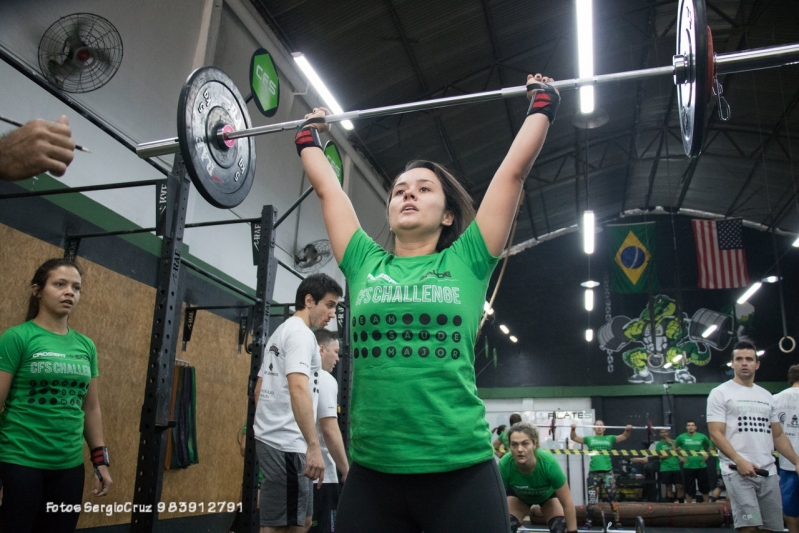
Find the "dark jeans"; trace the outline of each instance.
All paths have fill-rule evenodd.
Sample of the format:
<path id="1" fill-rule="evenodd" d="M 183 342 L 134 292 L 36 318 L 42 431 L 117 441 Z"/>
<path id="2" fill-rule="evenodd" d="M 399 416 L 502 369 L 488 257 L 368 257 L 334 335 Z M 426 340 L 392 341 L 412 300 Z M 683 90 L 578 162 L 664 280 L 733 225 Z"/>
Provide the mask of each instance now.
<path id="1" fill-rule="evenodd" d="M 495 461 L 491 460 L 473 466 L 449 472 L 422 474 L 386 474 L 363 467 L 355 463 L 351 467 L 340 498 L 336 520 L 336 532 L 341 533 L 360 533 L 369 532 L 392 533 L 451 533 L 509 533 L 510 522 L 505 492 Z"/>
<path id="2" fill-rule="evenodd" d="M 45 470 L 0 462 L 0 477 L 3 483 L 4 492 L 2 504 L 0 508 L 0 533 L 74 533 L 80 514 L 84 483 L 84 465 L 62 470 Z M 66 505 L 71 512 L 64 511 Z"/>

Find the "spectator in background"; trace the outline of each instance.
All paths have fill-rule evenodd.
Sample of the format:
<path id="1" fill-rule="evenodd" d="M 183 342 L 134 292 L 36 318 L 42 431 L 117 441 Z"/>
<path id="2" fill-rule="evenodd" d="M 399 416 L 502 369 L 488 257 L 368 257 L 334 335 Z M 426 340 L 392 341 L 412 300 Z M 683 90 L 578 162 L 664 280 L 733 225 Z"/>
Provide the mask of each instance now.
<path id="1" fill-rule="evenodd" d="M 709 503 L 709 481 L 706 461 L 710 455 L 690 456 L 686 457 L 680 454 L 679 460 L 683 463 L 683 479 L 686 493 L 688 497 L 685 501 L 696 501 L 697 483 L 701 494 L 703 503 Z M 674 442 L 676 448 L 681 451 L 698 452 L 707 451 L 713 447 L 711 440 L 704 434 L 697 432 L 696 422 L 690 419 L 686 424 L 686 432 L 678 436 Z"/>
<path id="2" fill-rule="evenodd" d="M 676 503 L 684 503 L 684 493 L 683 480 L 680 468 L 680 461 L 678 457 L 674 455 L 668 455 L 666 456 L 661 456 L 659 462 L 659 482 L 666 487 L 666 500 Z M 668 429 L 659 429 L 660 440 L 654 444 L 654 450 L 658 452 L 672 453 L 675 449 L 674 441 L 670 438 Z"/>
<path id="3" fill-rule="evenodd" d="M 318 344 L 310 328 L 323 328 L 335 315 L 336 306 L 343 291 L 337 282 L 325 274 L 312 274 L 301 282 L 296 292 L 295 313 L 278 327 L 269 339 L 254 392 L 256 407 L 254 426 L 254 436 L 259 465 L 263 476 L 260 494 L 260 523 L 262 533 L 304 533 L 311 526 L 313 513 L 313 495 L 311 481 L 324 477 L 324 464 L 315 423 L 319 392 L 318 381 L 322 371 Z"/>
<path id="4" fill-rule="evenodd" d="M 323 372 L 319 375 L 319 396 L 317 412 L 317 427 L 325 469 L 322 485 L 313 487 L 313 520 L 310 533 L 333 533 L 335 529 L 335 519 L 340 493 L 340 489 L 336 468 L 341 474 L 342 483 L 346 481 L 349 465 L 337 417 L 338 409 L 338 384 L 331 373 L 339 359 L 339 341 L 335 332 L 325 329 L 319 329 L 314 332 L 319 348 Z"/>
<path id="5" fill-rule="evenodd" d="M 775 448 L 796 468 L 799 460 L 782 428 L 778 418 L 777 406 L 771 394 L 754 383 L 755 373 L 760 365 L 755 346 L 746 340 L 736 344 L 733 350 L 732 363 L 734 378 L 712 389 L 707 401 L 707 418 L 711 439 L 718 449 L 725 483 L 732 510 L 734 526 L 740 533 L 755 533 L 760 529 L 783 531 L 782 505 L 777 472 L 772 454 Z"/>
<path id="6" fill-rule="evenodd" d="M 498 438 L 494 442 L 494 450 L 500 449 L 500 444 L 504 449 L 503 454 L 508 452 L 510 448 L 509 449 L 508 431 L 504 425 L 502 426 L 498 426 L 504 429 L 498 434 Z M 517 413 L 512 413 L 509 418 L 509 427 L 513 426 L 513 425 L 522 421 L 522 417 Z"/>
<path id="7" fill-rule="evenodd" d="M 504 446 L 501 442 L 499 438 L 505 431 L 507 426 L 502 424 L 495 428 L 491 429 L 491 434 L 495 434 L 499 437 L 493 441 L 494 452 L 497 459 L 501 459 L 502 457 L 507 451 Z"/>
<path id="8" fill-rule="evenodd" d="M 595 505 L 599 500 L 599 496 L 602 486 L 604 485 L 608 501 L 611 506 L 613 518 L 613 527 L 620 529 L 621 525 L 618 502 L 616 500 L 616 479 L 612 469 L 612 462 L 610 456 L 600 453 L 591 457 L 586 485 L 588 500 L 586 507 L 586 522 L 582 529 L 591 529 Z M 617 436 L 613 435 L 605 435 L 605 426 L 603 420 L 596 420 L 594 427 L 595 436 L 580 437 L 576 433 L 576 425 L 572 423 L 570 438 L 575 442 L 586 445 L 590 451 L 606 452 L 612 449 L 614 445 L 623 442 L 630 436 L 632 425 L 627 425 L 623 434 Z"/>
<path id="9" fill-rule="evenodd" d="M 799 363 L 789 367 L 788 376 L 788 381 L 791 387 L 775 395 L 774 400 L 777 406 L 777 413 L 784 432 L 791 444 L 794 452 L 799 454 Z M 793 464 L 781 454 L 779 458 L 779 473 L 784 517 L 789 533 L 799 533 L 799 476 L 795 465 Z"/>

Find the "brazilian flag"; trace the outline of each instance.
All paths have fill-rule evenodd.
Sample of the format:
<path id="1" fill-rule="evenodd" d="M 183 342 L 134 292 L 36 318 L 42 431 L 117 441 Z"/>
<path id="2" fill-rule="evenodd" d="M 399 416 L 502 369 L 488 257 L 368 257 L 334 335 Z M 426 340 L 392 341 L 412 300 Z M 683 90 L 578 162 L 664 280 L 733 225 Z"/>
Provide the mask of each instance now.
<path id="1" fill-rule="evenodd" d="M 646 292 L 658 288 L 657 278 L 654 265 L 655 222 L 624 225 L 607 225 L 605 228 L 611 256 L 611 290 L 618 293 L 637 293 Z"/>

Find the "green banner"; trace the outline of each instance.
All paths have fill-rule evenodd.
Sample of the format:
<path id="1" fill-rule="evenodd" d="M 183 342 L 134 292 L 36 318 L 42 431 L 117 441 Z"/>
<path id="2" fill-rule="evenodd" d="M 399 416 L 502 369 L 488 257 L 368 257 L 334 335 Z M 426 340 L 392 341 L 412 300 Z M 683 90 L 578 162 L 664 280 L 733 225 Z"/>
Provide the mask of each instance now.
<path id="1" fill-rule="evenodd" d="M 611 291 L 619 293 L 636 293 L 647 292 L 659 288 L 654 263 L 655 222 L 638 224 L 622 225 L 606 225 L 605 230 L 611 258 Z"/>
<path id="2" fill-rule="evenodd" d="M 341 155 L 336 145 L 332 141 L 328 141 L 325 145 L 324 150 L 325 155 L 332 167 L 338 179 L 339 183 L 343 185 L 343 168 Z"/>
<path id="3" fill-rule="evenodd" d="M 277 111 L 279 103 L 279 77 L 270 54 L 264 48 L 259 48 L 252 56 L 250 68 L 250 82 L 252 94 L 257 108 L 265 117 L 273 117 Z"/>

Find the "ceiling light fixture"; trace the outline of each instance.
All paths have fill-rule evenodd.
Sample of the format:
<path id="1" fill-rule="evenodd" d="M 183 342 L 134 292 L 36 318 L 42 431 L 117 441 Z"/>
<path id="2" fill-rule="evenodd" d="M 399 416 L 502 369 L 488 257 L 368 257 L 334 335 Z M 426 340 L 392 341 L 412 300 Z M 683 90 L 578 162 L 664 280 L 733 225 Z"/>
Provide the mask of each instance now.
<path id="1" fill-rule="evenodd" d="M 494 311 L 492 307 L 490 306 L 489 302 L 486 301 L 484 304 L 484 311 L 486 315 L 493 315 Z"/>
<path id="2" fill-rule="evenodd" d="M 517 337 L 513 336 L 515 335 L 510 335 L 509 338 L 513 343 L 517 343 L 518 341 Z"/>
<path id="3" fill-rule="evenodd" d="M 666 369 L 671 368 L 673 366 L 671 362 L 667 362 L 667 363 L 663 365 L 663 368 Z"/>
<path id="4" fill-rule="evenodd" d="M 769 276 L 763 279 L 762 282 L 769 283 L 774 283 L 778 282 L 780 278 L 778 276 L 774 275 L 770 276 Z"/>
<path id="5" fill-rule="evenodd" d="M 589 329 L 591 328 L 585 330 L 585 338 L 587 342 L 591 342 L 593 339 L 594 333 L 593 329 Z"/>
<path id="6" fill-rule="evenodd" d="M 793 247 L 795 247 L 799 248 L 799 238 L 797 238 L 792 244 Z"/>
<path id="7" fill-rule="evenodd" d="M 762 282 L 755 282 L 737 301 L 738 304 L 743 304 L 762 286 Z"/>
<path id="8" fill-rule="evenodd" d="M 591 280 L 587 280 L 589 281 L 582 282 L 580 285 L 583 287 L 591 289 L 599 286 L 600 284 L 599 282 Z"/>
<path id="9" fill-rule="evenodd" d="M 504 324 L 499 326 L 501 331 L 506 334 L 509 334 L 509 330 Z"/>
<path id="10" fill-rule="evenodd" d="M 579 78 L 594 77 L 593 52 L 593 27 L 592 0 L 577 0 L 575 4 L 576 10 L 578 45 L 579 73 Z M 590 85 L 580 87 L 580 111 L 584 114 L 592 113 L 594 109 L 594 87 Z"/>
<path id="11" fill-rule="evenodd" d="M 584 244 L 584 250 L 586 254 L 592 254 L 594 251 L 595 223 L 594 212 L 590 210 L 584 211 L 583 220 Z"/>
<path id="12" fill-rule="evenodd" d="M 343 109 L 338 103 L 335 98 L 329 90 L 303 54 L 299 52 L 296 52 L 291 54 L 298 66 L 308 79 L 322 99 L 326 107 L 328 107 L 333 114 L 338 114 L 343 113 Z M 348 120 L 341 121 L 342 127 L 348 130 L 354 130 L 352 122 Z"/>
<path id="13" fill-rule="evenodd" d="M 759 357 L 765 355 L 765 350 L 758 350 L 756 353 L 757 356 Z"/>
<path id="14" fill-rule="evenodd" d="M 718 327 L 716 324 L 712 324 L 701 334 L 702 338 L 708 338 L 712 333 L 718 329 Z"/>
<path id="15" fill-rule="evenodd" d="M 586 289 L 585 292 L 584 303 L 585 309 L 589 312 L 593 310 L 594 306 L 594 293 L 593 289 Z"/>

